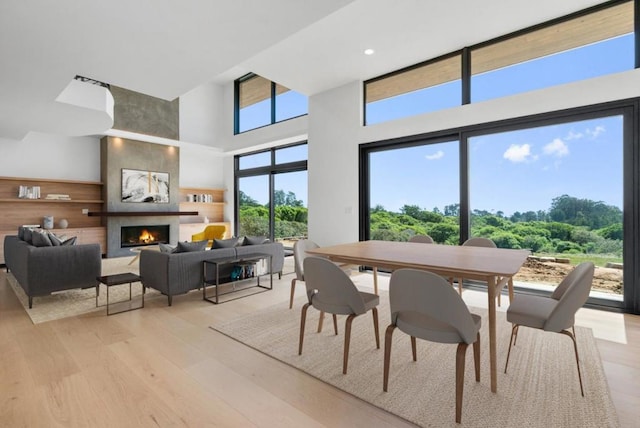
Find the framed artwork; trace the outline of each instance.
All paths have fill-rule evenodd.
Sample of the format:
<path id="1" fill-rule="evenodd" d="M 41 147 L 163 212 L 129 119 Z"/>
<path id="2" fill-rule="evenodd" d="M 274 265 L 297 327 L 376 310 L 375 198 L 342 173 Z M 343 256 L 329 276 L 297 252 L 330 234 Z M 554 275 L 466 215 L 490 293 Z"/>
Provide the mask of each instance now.
<path id="1" fill-rule="evenodd" d="M 128 169 L 122 169 L 122 202 L 159 203 L 169 203 L 169 173 Z"/>

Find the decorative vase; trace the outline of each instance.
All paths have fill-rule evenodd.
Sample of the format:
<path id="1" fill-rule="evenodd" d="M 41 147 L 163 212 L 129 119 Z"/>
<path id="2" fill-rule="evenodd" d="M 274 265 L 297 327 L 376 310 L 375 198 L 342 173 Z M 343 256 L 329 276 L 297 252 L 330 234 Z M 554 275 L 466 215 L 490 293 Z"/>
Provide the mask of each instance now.
<path id="1" fill-rule="evenodd" d="M 59 222 L 59 228 L 64 229 L 66 229 L 68 226 L 68 220 L 66 219 L 61 219 Z"/>
<path id="2" fill-rule="evenodd" d="M 54 217 L 52 216 L 44 216 L 43 219 L 43 228 L 46 229 L 52 229 L 54 226 Z"/>

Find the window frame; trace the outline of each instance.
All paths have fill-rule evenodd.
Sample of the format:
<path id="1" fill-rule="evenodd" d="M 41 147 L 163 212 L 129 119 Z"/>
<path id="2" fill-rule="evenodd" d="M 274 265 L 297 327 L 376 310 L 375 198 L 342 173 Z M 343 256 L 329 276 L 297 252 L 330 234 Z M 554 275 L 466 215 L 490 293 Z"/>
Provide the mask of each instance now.
<path id="1" fill-rule="evenodd" d="M 273 125 L 274 124 L 284 122 L 304 116 L 308 115 L 308 104 L 307 107 L 307 112 L 299 115 L 280 120 L 276 120 L 276 111 L 277 105 L 276 101 L 277 95 L 277 85 L 290 90 L 292 90 L 273 81 L 270 81 L 270 122 L 264 125 L 242 131 L 240 131 L 240 98 L 241 100 L 240 92 L 241 84 L 255 77 L 262 77 L 254 73 L 248 73 L 234 81 L 234 135 L 238 135 L 247 132 Z"/>
<path id="2" fill-rule="evenodd" d="M 268 176 L 269 206 L 269 239 L 275 243 L 275 207 L 273 203 L 275 188 L 275 175 L 283 173 L 307 171 L 308 160 L 296 161 L 278 164 L 276 162 L 276 152 L 280 149 L 309 144 L 305 141 L 288 144 L 261 150 L 254 151 L 240 154 L 234 156 L 234 235 L 238 236 L 239 228 L 239 203 L 240 179 L 245 177 L 260 176 L 264 175 Z M 259 153 L 270 153 L 271 160 L 269 165 L 245 169 L 243 170 L 239 169 L 240 159 L 244 156 L 254 155 Z"/>

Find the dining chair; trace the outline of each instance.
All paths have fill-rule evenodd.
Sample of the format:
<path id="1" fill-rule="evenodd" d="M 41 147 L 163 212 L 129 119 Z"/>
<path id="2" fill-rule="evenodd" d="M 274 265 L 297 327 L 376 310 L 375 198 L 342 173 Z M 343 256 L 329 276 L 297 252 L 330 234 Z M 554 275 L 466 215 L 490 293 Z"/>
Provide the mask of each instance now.
<path id="1" fill-rule="evenodd" d="M 468 246 L 490 248 L 497 248 L 496 244 L 489 238 L 479 237 L 468 238 L 465 242 L 463 242 L 462 246 Z M 463 287 L 463 278 L 458 278 L 458 290 L 460 295 L 462 295 Z M 498 306 L 501 306 L 501 294 L 502 288 L 497 293 L 497 298 Z M 510 294 L 512 296 L 512 280 L 509 280 Z M 453 286 L 454 279 L 449 277 L 449 283 Z"/>
<path id="2" fill-rule="evenodd" d="M 305 281 L 303 265 L 304 260 L 307 256 L 307 250 L 315 249 L 320 247 L 316 243 L 308 239 L 300 239 L 294 243 L 293 251 L 294 261 L 295 277 L 291 280 L 291 284 L 289 308 L 290 310 L 292 308 L 294 299 L 296 282 L 299 281 Z"/>
<path id="3" fill-rule="evenodd" d="M 391 324 L 386 328 L 385 339 L 383 390 L 387 393 L 393 332 L 397 328 L 411 337 L 411 342 L 413 361 L 417 361 L 416 338 L 439 343 L 457 343 L 456 360 L 456 410 L 455 421 L 460 424 L 463 393 L 466 351 L 469 344 L 473 344 L 474 361 L 476 382 L 480 382 L 480 335 L 481 317 L 470 312 L 461 298 L 445 279 L 431 272 L 412 269 L 399 269 L 392 273 L 389 286 L 389 294 L 391 314 Z"/>
<path id="4" fill-rule="evenodd" d="M 425 243 L 429 244 L 434 243 L 434 242 L 433 238 L 428 235 L 415 235 L 411 237 L 410 237 L 408 241 L 408 242 Z"/>
<path id="5" fill-rule="evenodd" d="M 507 311 L 507 321 L 512 323 L 512 329 L 505 367 L 505 374 L 507 370 L 511 349 L 516 343 L 519 327 L 523 326 L 562 334 L 571 338 L 573 342 L 579 381 L 582 397 L 584 394 L 574 324 L 575 312 L 587 302 L 592 284 L 594 272 L 594 264 L 590 262 L 583 262 L 575 267 L 560 283 L 550 296 L 527 295 L 523 294 L 518 295 L 510 305 Z"/>
<path id="6" fill-rule="evenodd" d="M 302 308 L 298 354 L 302 355 L 306 316 L 309 306 L 333 315 L 335 324 L 336 315 L 347 315 L 345 326 L 345 333 L 343 357 L 343 374 L 347 373 L 348 360 L 352 322 L 354 318 L 371 310 L 373 319 L 376 348 L 380 349 L 380 343 L 378 327 L 378 314 L 377 307 L 380 297 L 372 293 L 359 291 L 345 272 L 338 266 L 325 258 L 309 256 L 305 258 L 303 265 L 308 302 Z"/>

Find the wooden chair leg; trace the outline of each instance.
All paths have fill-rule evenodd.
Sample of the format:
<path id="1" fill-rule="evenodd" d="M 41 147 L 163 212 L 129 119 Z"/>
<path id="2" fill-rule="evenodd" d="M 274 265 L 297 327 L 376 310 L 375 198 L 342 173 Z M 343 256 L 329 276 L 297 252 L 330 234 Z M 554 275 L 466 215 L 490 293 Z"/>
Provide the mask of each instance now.
<path id="1" fill-rule="evenodd" d="M 333 324 L 334 328 L 334 332 L 337 337 L 338 334 L 337 316 L 338 315 L 332 314 Z"/>
<path id="2" fill-rule="evenodd" d="M 351 327 L 353 319 L 358 315 L 352 314 L 347 317 L 345 325 L 345 339 L 344 344 L 343 367 L 343 374 L 347 374 L 347 370 L 349 350 L 350 343 Z"/>
<path id="3" fill-rule="evenodd" d="M 392 324 L 387 327 L 385 334 L 385 342 L 384 361 L 383 384 L 383 391 L 387 393 L 388 387 L 388 381 L 389 375 L 390 361 L 392 341 L 392 337 L 394 329 L 397 328 Z"/>
<path id="4" fill-rule="evenodd" d="M 506 374 L 510 355 L 511 348 L 514 341 L 514 337 L 517 331 L 517 326 L 518 325 L 514 324 L 512 326 L 512 330 L 510 340 L 507 357 L 505 365 L 504 373 Z"/>
<path id="5" fill-rule="evenodd" d="M 461 414 L 463 394 L 465 361 L 466 351 L 468 344 L 463 342 L 458 345 L 456 355 L 456 423 L 461 423 Z"/>
<path id="6" fill-rule="evenodd" d="M 376 343 L 376 349 L 380 349 L 379 325 L 378 320 L 378 312 L 376 307 L 372 308 L 372 314 L 374 327 L 374 331 Z"/>
<path id="7" fill-rule="evenodd" d="M 299 338 L 299 348 L 298 355 L 301 355 L 302 351 L 304 335 L 304 331 L 305 327 L 307 310 L 309 306 L 309 303 L 306 303 L 303 307 L 301 313 L 300 335 Z"/>
<path id="8" fill-rule="evenodd" d="M 458 278 L 458 287 L 459 295 L 462 296 L 463 288 L 463 278 Z"/>
<path id="9" fill-rule="evenodd" d="M 296 280 L 297 282 L 297 278 L 293 278 L 291 282 L 290 299 L 289 305 L 289 309 L 292 309 L 293 301 L 294 299 Z"/>
<path id="10" fill-rule="evenodd" d="M 320 333 L 322 332 L 324 317 L 324 311 L 321 311 L 320 314 L 318 324 L 317 332 Z"/>
<path id="11" fill-rule="evenodd" d="M 478 331 L 477 336 L 477 338 L 473 345 L 474 359 L 474 363 L 476 379 L 476 382 L 480 382 L 480 334 Z"/>
<path id="12" fill-rule="evenodd" d="M 574 334 L 566 330 L 561 331 L 560 333 L 566 335 L 571 338 L 573 342 L 575 355 L 578 374 L 581 391 L 582 396 L 584 397 L 583 383 L 582 383 L 578 352 L 576 339 L 575 336 L 575 328 L 574 330 Z"/>
<path id="13" fill-rule="evenodd" d="M 411 339 L 412 357 L 414 362 L 417 361 L 417 350 L 416 337 L 412 336 L 411 335 Z"/>

